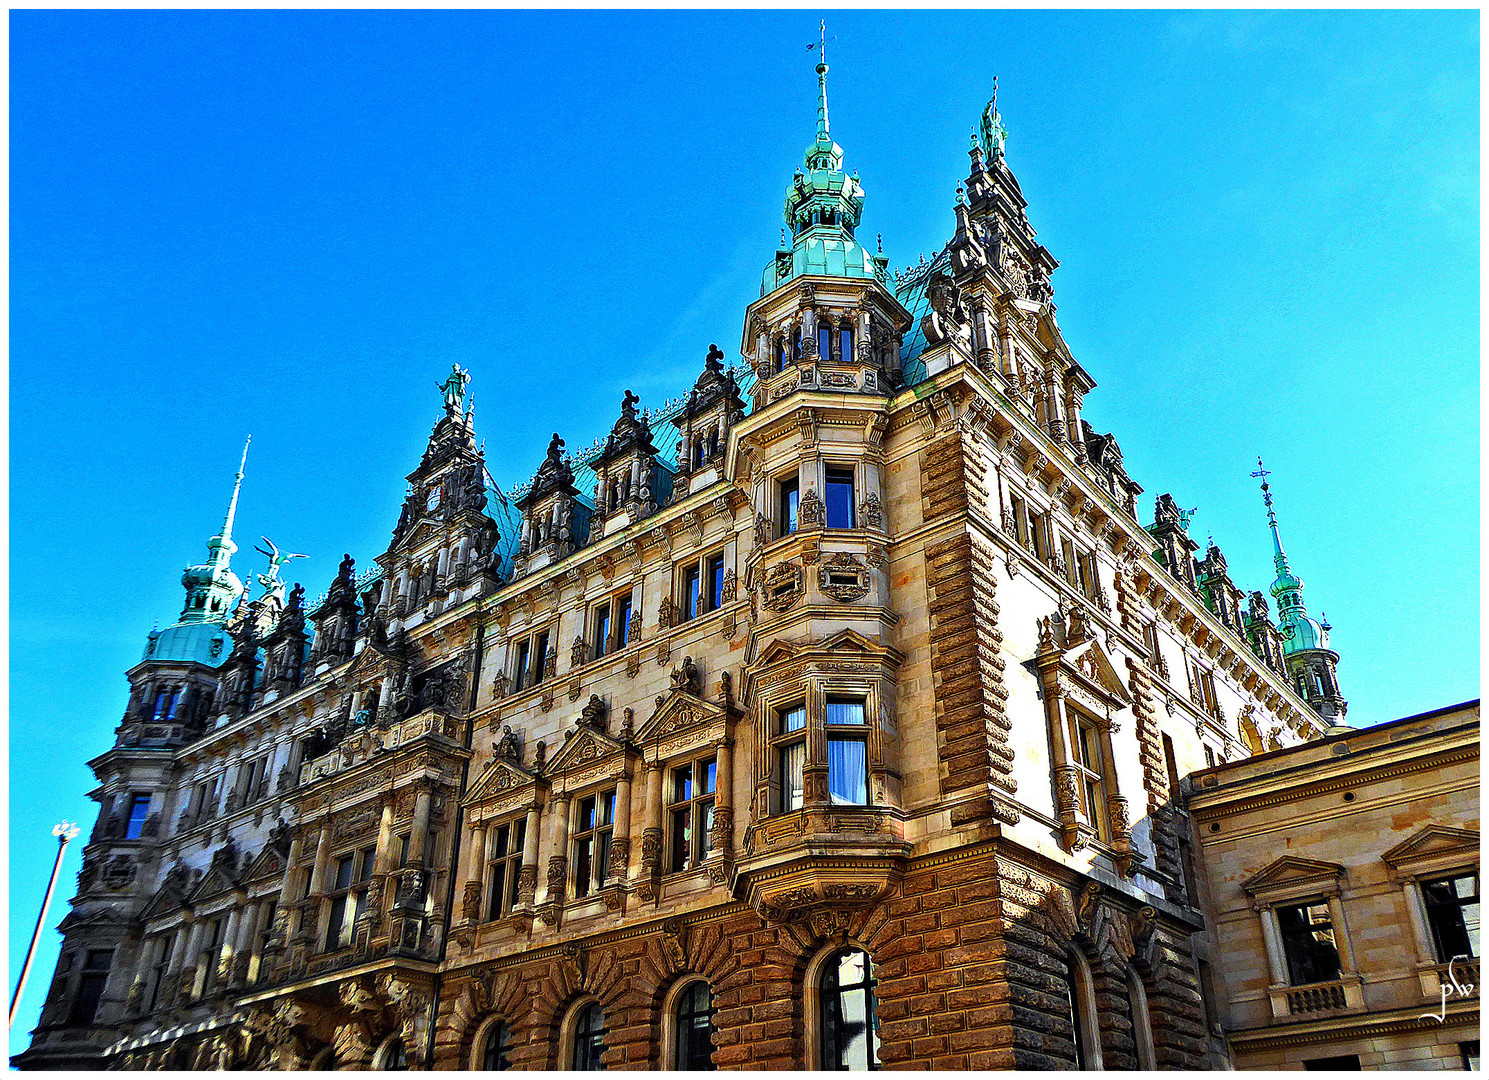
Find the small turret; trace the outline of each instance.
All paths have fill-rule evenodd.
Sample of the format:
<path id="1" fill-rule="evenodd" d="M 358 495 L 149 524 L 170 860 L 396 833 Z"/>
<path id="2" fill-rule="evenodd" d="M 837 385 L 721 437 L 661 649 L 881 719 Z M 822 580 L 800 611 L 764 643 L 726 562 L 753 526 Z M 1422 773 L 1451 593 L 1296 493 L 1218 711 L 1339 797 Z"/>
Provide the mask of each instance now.
<path id="1" fill-rule="evenodd" d="M 210 558 L 204 563 L 188 567 L 183 573 L 182 584 L 186 591 L 186 601 L 179 619 L 179 623 L 222 623 L 226 621 L 234 605 L 245 589 L 242 583 L 229 567 L 230 558 L 238 549 L 231 536 L 251 435 L 245 442 L 232 494 L 221 531 L 207 542 Z"/>

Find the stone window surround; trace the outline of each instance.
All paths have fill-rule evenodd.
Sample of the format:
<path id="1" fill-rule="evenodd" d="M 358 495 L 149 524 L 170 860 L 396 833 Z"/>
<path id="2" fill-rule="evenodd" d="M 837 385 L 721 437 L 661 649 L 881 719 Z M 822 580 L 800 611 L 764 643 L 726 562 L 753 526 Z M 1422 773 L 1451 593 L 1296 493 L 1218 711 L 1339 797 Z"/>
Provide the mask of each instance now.
<path id="1" fill-rule="evenodd" d="M 706 977 L 690 972 L 685 972 L 677 977 L 662 999 L 659 1048 L 659 1058 L 660 1068 L 665 1071 L 676 1071 L 675 1061 L 679 1043 L 678 1016 L 678 1006 L 684 994 L 699 983 L 707 984 L 717 1009 L 717 992 Z"/>
<path id="2" fill-rule="evenodd" d="M 1274 1019 L 1284 1020 L 1294 1016 L 1289 1003 L 1289 992 L 1300 988 L 1291 985 L 1276 909 L 1290 904 L 1322 899 L 1329 907 L 1335 946 L 1339 954 L 1340 974 L 1337 981 L 1342 987 L 1345 1004 L 1342 1011 L 1355 1011 L 1364 1009 L 1362 979 L 1356 968 L 1342 901 L 1342 892 L 1347 879 L 1344 867 L 1334 867 L 1334 875 L 1327 879 L 1319 874 L 1300 876 L 1255 888 L 1248 883 L 1242 886 L 1251 896 L 1252 907 L 1258 913 L 1271 981 L 1268 988 Z"/>
<path id="3" fill-rule="evenodd" d="M 507 1025 L 508 1045 L 507 1049 L 510 1053 L 510 1025 L 506 1018 L 499 1013 L 493 1011 L 478 1023 L 471 1040 L 471 1046 L 466 1069 L 473 1072 L 484 1071 L 484 1061 L 487 1040 L 498 1025 Z"/>
<path id="4" fill-rule="evenodd" d="M 574 1060 L 576 1048 L 576 1036 L 579 1019 L 586 1009 L 593 1005 L 601 1007 L 602 1030 L 608 1036 L 610 1017 L 604 1014 L 603 1005 L 595 995 L 587 994 L 578 998 L 569 1005 L 560 1026 L 556 1067 L 559 1071 L 574 1072 Z M 602 1038 L 601 1058 L 607 1048 Z"/>
<path id="5" fill-rule="evenodd" d="M 1104 1071 L 1100 1026 L 1093 977 L 1087 959 L 1073 947 L 1068 949 L 1065 957 L 1075 995 L 1071 1005 L 1074 1011 L 1073 1023 L 1079 1025 L 1086 1058 L 1085 1068 L 1090 1071 Z"/>
<path id="6" fill-rule="evenodd" d="M 1448 965 L 1437 959 L 1420 882 L 1450 876 L 1456 872 L 1479 871 L 1478 842 L 1476 834 L 1469 840 L 1467 831 L 1463 831 L 1463 841 L 1417 853 L 1410 850 L 1417 841 L 1433 830 L 1429 827 L 1404 843 L 1385 853 L 1382 858 L 1390 868 L 1391 879 L 1401 887 L 1411 929 L 1416 960 L 1415 967 L 1424 999 L 1435 1001 L 1439 998 Z"/>
<path id="7" fill-rule="evenodd" d="M 894 683 L 882 675 L 847 674 L 810 669 L 800 677 L 758 691 L 755 709 L 760 736 L 756 745 L 765 749 L 760 764 L 766 773 L 770 792 L 769 816 L 780 816 L 780 760 L 775 745 L 784 740 L 776 728 L 782 711 L 802 702 L 806 705 L 805 738 L 807 748 L 803 770 L 803 806 L 783 813 L 797 813 L 809 805 L 825 805 L 827 798 L 826 700 L 829 696 L 863 698 L 866 757 L 866 808 L 883 808 L 886 801 L 881 794 L 888 788 L 886 751 L 891 745 L 882 721 L 884 700 L 893 703 Z M 817 797 L 808 776 L 820 773 L 821 797 Z"/>
<path id="8" fill-rule="evenodd" d="M 845 950 L 859 950 L 869 957 L 871 968 L 873 964 L 873 950 L 854 938 L 848 937 L 843 940 L 828 942 L 813 956 L 806 966 L 802 980 L 802 1000 L 804 1067 L 806 1071 L 825 1071 L 822 1063 L 825 1044 L 821 1027 L 821 984 L 829 962 Z"/>

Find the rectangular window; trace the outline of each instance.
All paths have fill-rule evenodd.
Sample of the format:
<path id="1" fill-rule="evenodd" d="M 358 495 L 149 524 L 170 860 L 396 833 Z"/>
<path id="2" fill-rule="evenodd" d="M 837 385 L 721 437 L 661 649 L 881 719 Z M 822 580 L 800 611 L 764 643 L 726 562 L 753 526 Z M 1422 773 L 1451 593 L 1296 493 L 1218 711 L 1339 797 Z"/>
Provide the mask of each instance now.
<path id="1" fill-rule="evenodd" d="M 198 959 L 198 965 L 203 972 L 202 991 L 204 996 L 214 987 L 217 981 L 224 927 L 224 921 L 221 917 L 210 921 Z"/>
<path id="2" fill-rule="evenodd" d="M 365 906 L 366 886 L 372 875 L 376 851 L 374 846 L 355 852 L 351 852 L 337 858 L 333 869 L 332 886 L 328 892 L 331 898 L 331 907 L 324 951 L 333 951 L 348 947 L 352 944 L 356 919 Z"/>
<path id="3" fill-rule="evenodd" d="M 1143 637 L 1149 656 L 1149 666 L 1155 669 L 1159 666 L 1159 644 L 1156 624 L 1150 623 L 1144 623 L 1142 627 Z"/>
<path id="4" fill-rule="evenodd" d="M 817 328 L 819 356 L 822 360 L 835 359 L 831 356 L 832 340 L 833 335 L 831 325 L 824 320 Z"/>
<path id="5" fill-rule="evenodd" d="M 75 1026 L 88 1026 L 94 1022 L 107 980 L 112 961 L 112 950 L 88 950 L 83 971 L 80 977 L 70 1016 L 70 1023 Z"/>
<path id="6" fill-rule="evenodd" d="M 547 673 L 547 663 L 549 648 L 549 632 L 545 630 L 535 634 L 532 661 L 532 671 L 530 681 L 530 685 L 536 686 L 542 682 Z"/>
<path id="7" fill-rule="evenodd" d="M 124 838 L 131 840 L 140 838 L 146 821 L 149 816 L 151 797 L 148 793 L 132 793 L 131 800 Z"/>
<path id="8" fill-rule="evenodd" d="M 173 932 L 163 935 L 158 939 L 161 943 L 156 960 L 151 970 L 150 990 L 146 1012 L 153 1012 L 159 1004 L 159 996 L 176 940 L 176 934 Z"/>
<path id="9" fill-rule="evenodd" d="M 836 529 L 855 529 L 854 469 L 850 467 L 828 467 L 825 474 L 826 484 L 826 527 Z"/>
<path id="10" fill-rule="evenodd" d="M 1073 586 L 1078 587 L 1078 568 L 1076 552 L 1069 538 L 1061 537 L 1061 547 L 1065 568 L 1065 575 L 1068 582 Z"/>
<path id="11" fill-rule="evenodd" d="M 778 523 L 780 536 L 787 536 L 797 531 L 798 523 L 799 489 L 799 479 L 793 476 L 781 481 L 779 487 Z"/>
<path id="12" fill-rule="evenodd" d="M 527 684 L 528 670 L 530 666 L 530 654 L 531 644 L 529 640 L 524 640 L 517 644 L 515 666 L 511 681 L 513 693 L 523 689 Z"/>
<path id="13" fill-rule="evenodd" d="M 1439 962 L 1447 963 L 1455 956 L 1479 956 L 1479 894 L 1477 872 L 1465 873 L 1420 883 L 1425 908 Z"/>
<path id="14" fill-rule="evenodd" d="M 1097 572 L 1094 554 L 1081 552 L 1077 554 L 1078 587 L 1083 595 L 1093 600 L 1096 596 Z"/>
<path id="15" fill-rule="evenodd" d="M 724 569 L 724 559 L 722 553 L 708 558 L 704 561 L 705 573 L 704 578 L 707 589 L 708 610 L 713 611 L 721 607 L 723 603 Z"/>
<path id="16" fill-rule="evenodd" d="M 1100 733 L 1094 721 L 1076 712 L 1074 719 L 1073 761 L 1079 772 L 1079 791 L 1085 818 L 1102 842 L 1110 840 L 1110 826 L 1107 818 L 1106 789 Z"/>
<path id="17" fill-rule="evenodd" d="M 1029 549 L 1037 559 L 1043 562 L 1047 561 L 1049 555 L 1048 546 L 1048 516 L 1038 512 L 1031 512 L 1029 524 Z"/>
<path id="18" fill-rule="evenodd" d="M 1015 537 L 1020 546 L 1027 547 L 1029 543 L 1028 536 L 1028 523 L 1025 505 L 1022 499 L 1016 495 L 1010 495 L 1010 502 L 1014 519 Z"/>
<path id="19" fill-rule="evenodd" d="M 612 630 L 612 610 L 611 605 L 608 601 L 598 605 L 595 610 L 593 622 L 594 658 L 599 659 L 606 655 L 611 642 Z"/>
<path id="20" fill-rule="evenodd" d="M 1291 985 L 1297 986 L 1337 980 L 1340 973 L 1340 964 L 1329 907 L 1325 900 L 1320 899 L 1274 909 L 1285 956 Z"/>
<path id="21" fill-rule="evenodd" d="M 615 636 L 618 648 L 622 648 L 629 644 L 629 632 L 633 609 L 631 593 L 626 593 L 617 600 L 617 619 Z"/>
<path id="22" fill-rule="evenodd" d="M 780 811 L 784 813 L 800 809 L 803 804 L 803 785 L 806 748 L 806 712 L 804 704 L 798 704 L 778 711 L 778 732 L 775 740 L 779 764 L 778 786 Z"/>
<path id="23" fill-rule="evenodd" d="M 1170 801 L 1177 805 L 1182 807 L 1182 801 L 1180 797 L 1180 777 L 1177 766 L 1174 749 L 1171 737 L 1165 733 L 1162 737 L 1166 768 L 1170 791 Z"/>
<path id="24" fill-rule="evenodd" d="M 497 919 L 513 910 L 517 902 L 519 880 L 526 834 L 526 816 L 496 826 L 494 837 L 490 843 L 490 860 L 488 866 L 489 889 L 487 900 L 487 919 Z"/>
<path id="25" fill-rule="evenodd" d="M 574 893 L 576 897 L 584 897 L 603 886 L 608 872 L 608 862 L 613 830 L 615 802 L 615 790 L 582 797 L 577 803 L 577 820 L 573 835 L 573 867 Z"/>
<path id="26" fill-rule="evenodd" d="M 831 730 L 827 739 L 829 800 L 836 805 L 868 805 L 867 748 L 867 734 L 864 699 L 828 695 L 825 701 L 825 722 Z M 853 726 L 862 729 L 861 733 L 852 733 Z"/>
<path id="27" fill-rule="evenodd" d="M 672 768 L 668 792 L 668 821 L 670 836 L 670 870 L 674 872 L 696 867 L 706 859 L 711 848 L 715 798 L 716 760 L 710 757 Z"/>
<path id="28" fill-rule="evenodd" d="M 683 600 L 682 607 L 684 620 L 690 620 L 697 617 L 700 612 L 700 594 L 701 573 L 699 565 L 693 565 L 686 568 L 684 572 Z"/>

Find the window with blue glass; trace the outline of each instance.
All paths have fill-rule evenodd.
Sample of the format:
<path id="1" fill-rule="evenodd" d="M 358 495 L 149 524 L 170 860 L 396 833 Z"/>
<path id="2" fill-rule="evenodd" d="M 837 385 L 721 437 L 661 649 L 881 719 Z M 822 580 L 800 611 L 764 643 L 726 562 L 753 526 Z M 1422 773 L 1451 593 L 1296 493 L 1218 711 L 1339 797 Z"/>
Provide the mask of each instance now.
<path id="1" fill-rule="evenodd" d="M 573 1050 L 570 1068 L 575 1071 L 606 1071 L 600 1059 L 604 1049 L 604 1038 L 607 1033 L 604 1013 L 599 1003 L 591 1003 L 582 1007 L 575 1025 Z"/>
<path id="2" fill-rule="evenodd" d="M 826 524 L 828 528 L 841 529 L 855 528 L 855 482 L 854 469 L 850 466 L 827 466 L 825 476 Z"/>
<path id="3" fill-rule="evenodd" d="M 862 698 L 827 696 L 825 716 L 827 732 L 828 784 L 829 801 L 835 805 L 868 805 L 867 750 L 868 731 L 865 722 L 865 704 Z"/>
<path id="4" fill-rule="evenodd" d="M 779 484 L 778 516 L 779 536 L 791 535 L 797 530 L 798 524 L 799 490 L 799 478 L 794 474 L 781 480 Z"/>

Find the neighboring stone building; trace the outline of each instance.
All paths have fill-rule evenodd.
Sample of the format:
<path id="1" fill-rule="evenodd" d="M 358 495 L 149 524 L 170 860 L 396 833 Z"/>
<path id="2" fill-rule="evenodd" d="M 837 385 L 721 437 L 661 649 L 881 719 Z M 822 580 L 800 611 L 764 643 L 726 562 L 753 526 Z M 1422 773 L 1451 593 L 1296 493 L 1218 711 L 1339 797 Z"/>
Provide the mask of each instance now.
<path id="1" fill-rule="evenodd" d="M 22 1067 L 867 1067 L 1223 1067 L 1227 1044 L 1207 1028 L 1196 955 L 1210 947 L 1189 875 L 1194 838 L 1177 796 L 1179 776 L 1208 764 L 1319 738 L 1338 689 L 1321 631 L 1300 643 L 1301 581 L 1282 582 L 1281 626 L 1230 580 L 1217 548 L 1196 565 L 1186 515 L 1164 494 L 1147 529 L 1116 441 L 1081 418 L 1093 381 L 1065 347 L 1051 301 L 1054 258 L 1034 240 L 994 106 L 984 113 L 948 245 L 903 276 L 857 240 L 864 193 L 829 134 L 824 63 L 816 135 L 787 192 L 789 243 L 775 252 L 744 318 L 738 369 L 714 346 L 686 397 L 649 415 L 628 391 L 610 435 L 575 457 L 556 433 L 511 522 L 488 481 L 458 368 L 387 550 L 359 577 L 349 556 L 321 601 L 285 593 L 277 548 L 254 600 L 230 572 L 232 511 L 206 565 L 189 571 L 181 622 L 151 637 L 115 747 L 93 761 L 101 805 L 49 998 Z M 1327 662 L 1331 681 L 1298 682 L 1293 666 Z"/>
<path id="2" fill-rule="evenodd" d="M 1479 701 L 1475 701 L 1363 729 L 1338 731 L 1311 743 L 1204 770 L 1184 783 L 1199 847 L 1200 885 L 1211 921 L 1212 1022 L 1226 1031 L 1239 1068 L 1477 1068 L 1479 1011 Z"/>

